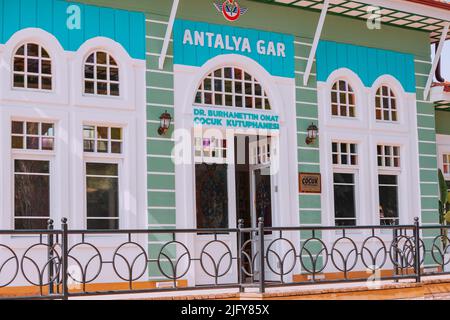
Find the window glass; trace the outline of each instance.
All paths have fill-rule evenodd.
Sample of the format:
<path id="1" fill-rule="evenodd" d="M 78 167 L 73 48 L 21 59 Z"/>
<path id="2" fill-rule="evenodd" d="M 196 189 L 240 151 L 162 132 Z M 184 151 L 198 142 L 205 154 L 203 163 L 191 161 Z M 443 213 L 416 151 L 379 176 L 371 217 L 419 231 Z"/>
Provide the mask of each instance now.
<path id="1" fill-rule="evenodd" d="M 46 161 L 16 160 L 14 162 L 14 204 L 15 230 L 21 230 L 38 229 L 40 230 L 47 229 L 47 222 L 50 216 L 50 163 Z"/>
<path id="2" fill-rule="evenodd" d="M 354 90 L 348 82 L 344 80 L 340 80 L 335 82 L 332 88 L 331 95 L 331 110 L 332 116 L 341 117 L 348 117 L 352 118 L 356 117 L 356 102 Z"/>
<path id="3" fill-rule="evenodd" d="M 398 197 L 398 177 L 395 175 L 379 175 L 379 183 L 380 219 L 381 225 L 399 225 Z"/>
<path id="4" fill-rule="evenodd" d="M 54 150 L 55 146 L 55 125 L 52 123 L 34 122 L 16 121 L 12 121 L 11 126 L 11 145 L 13 149 L 18 150 L 33 150 L 50 151 Z"/>
<path id="5" fill-rule="evenodd" d="M 48 53 L 44 48 L 37 44 L 29 43 L 30 44 L 23 45 L 16 50 L 13 60 L 13 87 L 17 88 L 43 90 L 52 90 L 52 62 Z"/>
<path id="6" fill-rule="evenodd" d="M 86 165 L 86 187 L 87 209 L 87 228 L 90 230 L 112 230 L 119 229 L 119 179 L 118 164 L 88 163 Z"/>
<path id="7" fill-rule="evenodd" d="M 213 72 L 206 77 L 199 86 L 195 101 L 196 105 L 210 106 L 233 107 L 266 110 L 271 110 L 271 106 L 267 95 L 262 86 L 256 78 L 238 68 L 230 67 L 224 67 Z"/>
<path id="8" fill-rule="evenodd" d="M 394 168 L 400 168 L 401 164 L 400 153 L 400 147 L 396 146 L 378 145 L 377 148 L 377 157 L 378 165 L 379 167 Z"/>
<path id="9" fill-rule="evenodd" d="M 354 174 L 334 173 L 334 196 L 335 218 L 335 222 L 336 226 L 352 226 L 356 225 L 356 215 L 355 192 L 355 178 Z"/>
<path id="10" fill-rule="evenodd" d="M 398 117 L 397 102 L 396 97 L 393 91 L 387 86 L 381 86 L 378 90 L 376 94 L 375 101 L 376 115 L 376 119 L 380 121 L 394 122 L 398 121 Z"/>
<path id="11" fill-rule="evenodd" d="M 85 62 L 84 69 L 84 93 L 88 94 L 106 96 L 120 96 L 120 76 L 119 69 L 115 60 L 109 53 L 98 51 L 89 55 Z"/>
<path id="12" fill-rule="evenodd" d="M 345 165 L 354 166 L 358 165 L 358 157 L 357 144 L 352 143 L 332 142 L 332 157 L 333 165 Z"/>
<path id="13" fill-rule="evenodd" d="M 196 204 L 197 228 L 201 229 L 208 228 L 228 228 L 228 193 L 227 164 L 197 164 L 195 168 L 196 180 Z"/>
<path id="14" fill-rule="evenodd" d="M 83 138 L 84 152 L 91 153 L 98 153 L 121 154 L 122 152 L 123 140 L 123 135 L 122 128 L 116 127 L 99 126 L 91 125 L 85 125 L 83 128 Z"/>

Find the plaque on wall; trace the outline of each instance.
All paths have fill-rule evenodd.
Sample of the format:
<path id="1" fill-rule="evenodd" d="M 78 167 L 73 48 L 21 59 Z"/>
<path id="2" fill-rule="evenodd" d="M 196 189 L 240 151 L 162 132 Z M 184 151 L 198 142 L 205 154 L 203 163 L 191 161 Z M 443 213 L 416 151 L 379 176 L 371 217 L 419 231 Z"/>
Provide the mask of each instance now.
<path id="1" fill-rule="evenodd" d="M 299 179 L 300 193 L 312 193 L 319 194 L 322 192 L 321 183 L 321 174 L 319 173 L 300 173 L 299 175 Z"/>

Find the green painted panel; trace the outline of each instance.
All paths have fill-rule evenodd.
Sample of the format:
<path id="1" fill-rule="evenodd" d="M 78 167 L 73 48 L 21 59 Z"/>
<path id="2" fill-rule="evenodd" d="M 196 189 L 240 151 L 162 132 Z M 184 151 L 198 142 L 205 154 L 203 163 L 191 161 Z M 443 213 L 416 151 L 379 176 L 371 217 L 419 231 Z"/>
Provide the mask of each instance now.
<path id="1" fill-rule="evenodd" d="M 438 180 L 437 169 L 436 172 L 432 171 L 421 171 L 420 174 L 420 181 L 423 182 L 437 182 Z"/>
<path id="2" fill-rule="evenodd" d="M 167 159 L 163 158 L 157 158 L 151 157 L 153 158 L 148 158 L 148 162 L 147 166 L 149 172 L 168 173 L 174 173 L 174 166 L 173 162 Z"/>
<path id="3" fill-rule="evenodd" d="M 163 39 L 153 38 L 148 38 L 146 42 L 146 44 L 147 52 L 156 54 L 160 54 L 162 51 L 163 43 Z M 173 56 L 173 46 L 172 42 L 169 43 L 167 54 Z"/>
<path id="4" fill-rule="evenodd" d="M 320 165 L 304 164 L 302 164 L 297 167 L 299 168 L 299 172 L 314 173 L 319 173 L 321 172 L 320 167 Z"/>
<path id="5" fill-rule="evenodd" d="M 297 102 L 296 107 L 297 116 L 302 117 L 306 117 L 311 118 L 318 119 L 318 110 L 317 106 L 302 104 L 303 103 L 298 103 Z"/>
<path id="6" fill-rule="evenodd" d="M 421 184 L 421 195 L 424 196 L 431 196 L 438 195 L 438 185 L 436 184 Z"/>
<path id="7" fill-rule="evenodd" d="M 309 150 L 305 150 L 301 149 L 303 150 L 298 150 L 298 156 L 299 162 L 302 162 L 315 163 L 318 165 L 320 165 L 320 160 L 319 151 L 313 150 L 307 151 Z"/>
<path id="8" fill-rule="evenodd" d="M 422 213 L 422 218 L 421 216 L 422 223 L 428 223 L 426 224 L 437 223 L 438 225 L 439 221 L 439 216 L 438 211 L 434 212 L 425 211 L 423 212 Z"/>
<path id="9" fill-rule="evenodd" d="M 151 104 L 151 103 L 169 105 L 173 106 L 174 105 L 174 101 L 173 92 L 158 91 L 150 89 L 147 89 L 147 102 Z"/>
<path id="10" fill-rule="evenodd" d="M 159 224 L 168 225 L 172 224 L 175 225 L 176 223 L 176 214 L 175 210 L 150 209 L 149 210 L 149 224 Z"/>
<path id="11" fill-rule="evenodd" d="M 419 156 L 419 160 L 420 168 L 425 168 L 432 169 L 437 168 L 437 162 L 436 158 L 423 156 Z"/>
<path id="12" fill-rule="evenodd" d="M 306 195 L 300 194 L 299 197 L 300 208 L 304 207 L 311 208 L 321 208 L 321 195 Z"/>
<path id="13" fill-rule="evenodd" d="M 321 218 L 321 211 L 319 210 L 311 211 L 313 210 L 300 210 L 300 224 L 302 225 L 309 224 L 320 225 L 322 219 Z"/>
<path id="14" fill-rule="evenodd" d="M 176 203 L 175 192 L 155 192 L 152 191 L 148 192 L 148 205 L 152 207 L 175 207 Z"/>
<path id="15" fill-rule="evenodd" d="M 419 143 L 419 150 L 421 154 L 436 154 L 436 144 L 434 143 Z"/>
<path id="16" fill-rule="evenodd" d="M 436 138 L 434 129 L 432 130 L 423 129 L 419 128 L 418 130 L 419 136 L 419 140 L 424 141 L 435 141 Z"/>
<path id="17" fill-rule="evenodd" d="M 306 89 L 298 88 L 296 90 L 296 95 L 297 99 L 301 101 L 305 101 L 313 103 L 317 103 L 317 91 L 310 90 Z"/>
<path id="18" fill-rule="evenodd" d="M 158 176 L 154 175 L 154 176 L 148 178 L 148 188 L 151 189 L 162 189 L 175 190 L 175 177 L 173 176 Z"/>
<path id="19" fill-rule="evenodd" d="M 164 67 L 161 71 L 159 68 L 159 58 L 160 52 L 158 52 L 157 55 L 147 55 L 147 57 L 146 66 L 148 70 L 155 70 L 155 74 L 159 71 L 172 73 L 173 71 L 173 58 L 171 57 L 166 57 L 166 64 L 165 62 Z"/>
<path id="20" fill-rule="evenodd" d="M 434 107 L 433 104 L 429 103 L 417 102 L 417 113 L 422 114 L 434 115 L 435 113 Z"/>
<path id="21" fill-rule="evenodd" d="M 166 88 L 173 88 L 174 84 L 174 79 L 173 75 L 169 74 L 153 72 L 147 72 L 146 79 L 147 77 L 147 86 L 159 87 Z"/>
<path id="22" fill-rule="evenodd" d="M 171 259 L 176 259 L 176 247 L 174 246 L 170 246 L 166 247 L 163 249 L 164 245 L 165 244 L 149 244 L 148 249 L 149 247 L 149 258 L 152 259 L 157 259 L 160 255 L 160 253 L 167 255 L 165 256 L 160 256 L 167 259 L 167 257 Z M 161 253 L 162 248 L 163 250 L 162 252 Z"/>
<path id="23" fill-rule="evenodd" d="M 170 141 L 156 141 L 148 140 L 147 143 L 147 148 L 148 154 L 167 155 L 171 155 L 174 147 L 174 143 Z"/>
<path id="24" fill-rule="evenodd" d="M 438 198 L 436 195 L 436 198 L 426 198 L 422 197 L 421 200 L 422 205 L 422 209 L 431 209 L 438 210 Z"/>
<path id="25" fill-rule="evenodd" d="M 435 128 L 435 121 L 434 117 L 424 116 L 422 116 L 418 115 L 418 126 L 421 127 L 431 128 Z"/>

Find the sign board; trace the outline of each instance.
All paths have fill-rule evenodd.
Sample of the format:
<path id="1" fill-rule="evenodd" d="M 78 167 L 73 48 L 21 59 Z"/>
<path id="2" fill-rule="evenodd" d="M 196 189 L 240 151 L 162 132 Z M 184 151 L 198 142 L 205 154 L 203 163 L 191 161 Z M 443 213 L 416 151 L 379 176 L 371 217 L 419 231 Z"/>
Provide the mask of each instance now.
<path id="1" fill-rule="evenodd" d="M 213 24 L 177 19 L 174 26 L 174 35 L 173 39 L 174 51 L 174 64 L 185 65 L 197 67 L 201 67 L 209 60 L 219 55 L 234 54 L 245 56 L 250 58 L 257 62 L 267 70 L 271 75 L 291 78 L 295 78 L 294 37 L 295 36 L 259 30 Z"/>
<path id="2" fill-rule="evenodd" d="M 322 191 L 321 178 L 321 174 L 319 173 L 300 173 L 299 175 L 299 179 L 300 193 L 313 193 L 320 194 Z"/>
<path id="3" fill-rule="evenodd" d="M 193 112 L 194 124 L 197 125 L 218 127 L 240 129 L 271 130 L 280 130 L 279 116 L 260 111 L 257 113 L 229 110 L 231 109 L 196 107 L 194 106 Z"/>

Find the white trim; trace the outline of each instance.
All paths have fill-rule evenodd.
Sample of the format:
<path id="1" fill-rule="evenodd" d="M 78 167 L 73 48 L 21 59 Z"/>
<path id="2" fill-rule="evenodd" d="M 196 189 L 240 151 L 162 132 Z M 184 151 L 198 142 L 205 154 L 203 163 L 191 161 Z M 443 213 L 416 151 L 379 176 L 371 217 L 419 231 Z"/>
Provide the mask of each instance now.
<path id="1" fill-rule="evenodd" d="M 166 56 L 168 49 L 173 28 L 178 8 L 179 2 L 179 0 L 173 0 L 173 2 L 172 7 L 166 32 L 160 58 L 159 59 L 159 69 L 163 69 Z"/>
<path id="2" fill-rule="evenodd" d="M 450 26 L 450 22 L 446 22 L 444 28 L 443 28 L 438 47 L 435 55 L 433 61 L 432 65 L 424 91 L 423 96 L 424 100 L 428 98 L 431 87 L 438 64 L 441 58 L 441 56 L 444 46 L 449 30 Z"/>
<path id="3" fill-rule="evenodd" d="M 315 34 L 313 42 L 305 72 L 303 79 L 303 83 L 305 87 L 308 84 L 309 78 L 312 68 L 317 49 L 322 32 L 329 6 L 330 2 L 330 0 L 324 0 L 323 6 Z"/>

